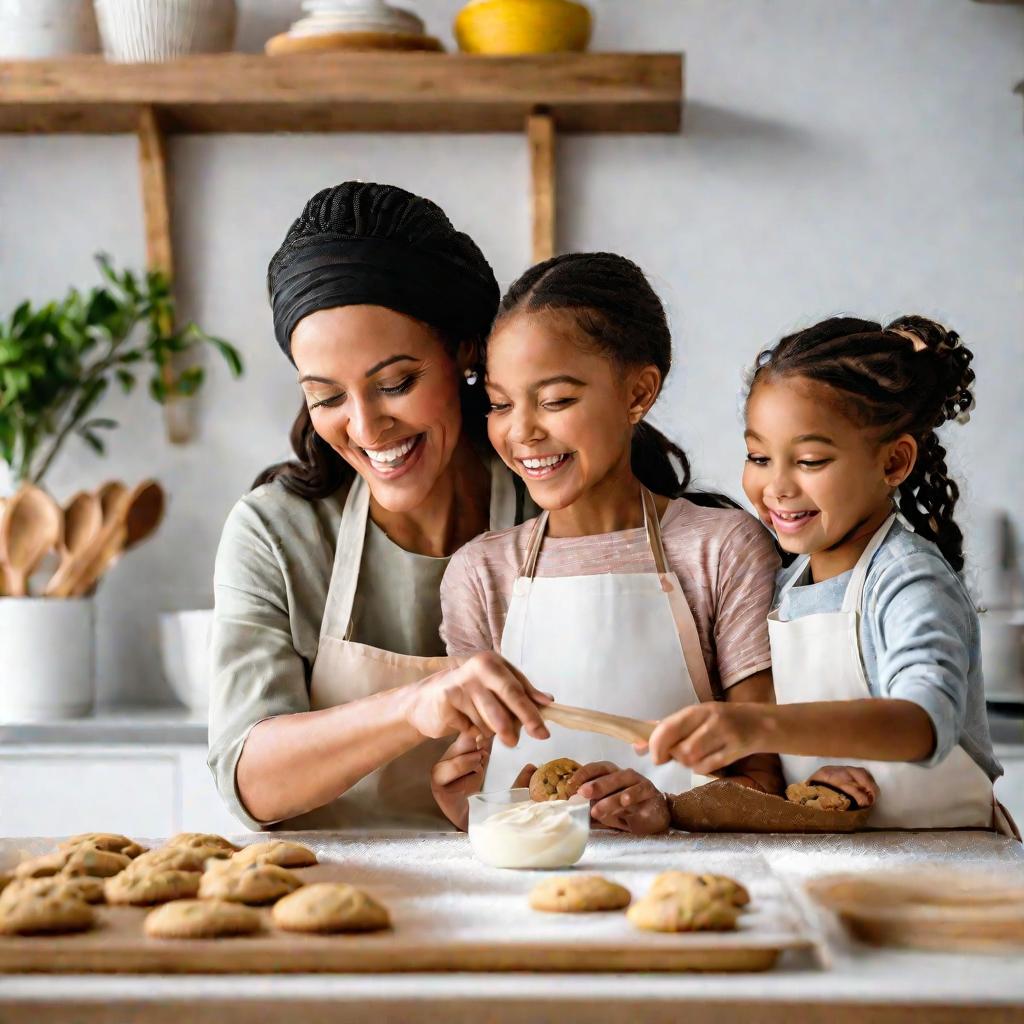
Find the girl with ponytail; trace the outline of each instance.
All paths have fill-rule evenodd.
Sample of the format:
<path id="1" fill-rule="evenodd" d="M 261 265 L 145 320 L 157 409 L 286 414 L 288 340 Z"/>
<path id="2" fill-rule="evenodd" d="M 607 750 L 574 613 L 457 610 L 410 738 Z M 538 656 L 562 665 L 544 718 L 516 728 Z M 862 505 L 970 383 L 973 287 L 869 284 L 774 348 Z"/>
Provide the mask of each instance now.
<path id="1" fill-rule="evenodd" d="M 833 318 L 787 337 L 757 358 L 746 403 L 745 493 L 784 550 L 801 557 L 782 574 L 769 624 L 777 707 L 733 709 L 713 722 L 685 709 L 658 725 L 649 743 L 655 763 L 671 758 L 705 773 L 751 750 L 780 753 L 787 784 L 812 778 L 867 804 L 877 795 L 869 824 L 885 828 L 1012 827 L 993 798 L 992 782 L 1003 772 L 993 755 L 984 700 L 977 613 L 961 579 L 963 536 L 953 517 L 959 490 L 949 475 L 938 429 L 951 419 L 965 423 L 974 404 L 972 355 L 955 332 L 920 316 L 906 316 L 887 325 L 851 318 Z M 851 762 L 841 769 L 827 763 L 836 759 Z"/>
<path id="2" fill-rule="evenodd" d="M 535 685 L 552 693 L 558 703 L 650 720 L 661 718 L 685 703 L 771 699 L 770 662 L 766 624 L 779 559 L 767 530 L 724 497 L 690 492 L 690 468 L 685 452 L 645 421 L 671 368 L 671 337 L 663 306 L 639 267 L 619 255 L 593 253 L 561 255 L 529 269 L 503 297 L 486 348 L 485 386 L 490 402 L 488 437 L 500 457 L 523 481 L 543 514 L 517 528 L 480 536 L 455 554 L 442 583 L 443 630 L 450 656 L 496 649 Z M 484 763 L 488 790 L 527 784 L 537 764 L 568 756 L 575 763 L 567 790 L 591 801 L 595 822 L 640 834 L 664 830 L 670 821 L 664 794 L 689 789 L 692 773 L 675 764 L 656 767 L 621 741 L 564 729 L 551 717 L 552 742 L 523 739 L 514 751 L 461 736 L 434 770 L 434 795 L 454 823 L 465 822 L 465 797 L 482 782 L 473 769 Z M 773 791 L 780 782 L 776 760 L 754 758 L 726 770 L 736 781 Z"/>

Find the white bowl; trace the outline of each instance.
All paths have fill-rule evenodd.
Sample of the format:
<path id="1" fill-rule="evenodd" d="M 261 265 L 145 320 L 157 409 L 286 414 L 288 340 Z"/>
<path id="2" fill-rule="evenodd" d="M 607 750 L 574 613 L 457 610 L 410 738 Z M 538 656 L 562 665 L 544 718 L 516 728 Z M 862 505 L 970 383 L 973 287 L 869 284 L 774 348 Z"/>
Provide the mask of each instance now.
<path id="1" fill-rule="evenodd" d="M 180 701 L 196 713 L 205 714 L 208 708 L 209 690 L 209 652 L 213 610 L 203 609 L 164 613 L 160 617 L 161 660 L 165 678 Z"/>

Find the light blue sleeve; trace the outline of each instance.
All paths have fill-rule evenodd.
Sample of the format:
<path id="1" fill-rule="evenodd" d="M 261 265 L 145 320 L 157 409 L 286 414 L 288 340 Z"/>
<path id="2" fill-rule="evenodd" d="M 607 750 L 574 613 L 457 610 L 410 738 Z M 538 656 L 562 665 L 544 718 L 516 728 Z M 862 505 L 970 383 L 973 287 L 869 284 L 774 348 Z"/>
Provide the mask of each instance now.
<path id="1" fill-rule="evenodd" d="M 936 742 L 932 755 L 918 764 L 928 768 L 940 763 L 959 742 L 966 716 L 972 648 L 976 638 L 976 613 L 953 571 L 939 558 L 923 551 L 904 555 L 883 568 L 876 579 L 871 580 L 866 610 L 876 647 L 877 678 L 870 681 L 880 696 L 908 700 L 924 708 L 932 721 Z"/>

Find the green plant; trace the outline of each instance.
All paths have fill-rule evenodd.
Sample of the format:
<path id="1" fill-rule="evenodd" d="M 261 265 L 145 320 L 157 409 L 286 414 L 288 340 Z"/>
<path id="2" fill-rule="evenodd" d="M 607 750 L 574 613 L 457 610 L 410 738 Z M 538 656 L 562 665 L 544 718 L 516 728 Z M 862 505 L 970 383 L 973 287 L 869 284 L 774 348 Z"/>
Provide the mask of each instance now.
<path id="1" fill-rule="evenodd" d="M 64 299 L 36 308 L 24 301 L 0 327 L 0 457 L 10 466 L 15 481 L 40 482 L 69 437 L 75 434 L 101 455 L 106 449 L 100 432 L 119 426 L 113 419 L 94 416 L 97 405 L 115 382 L 127 393 L 133 390 L 138 375 L 148 372 L 149 393 L 161 405 L 176 396 L 193 396 L 203 383 L 204 368 L 193 365 L 174 373 L 177 357 L 200 344 L 210 344 L 220 352 L 235 378 L 244 370 L 239 352 L 225 340 L 210 336 L 191 323 L 174 331 L 174 303 L 166 276 L 154 270 L 138 276 L 127 270 L 118 273 L 105 255 L 96 256 L 104 284 L 84 294 L 72 288 Z"/>

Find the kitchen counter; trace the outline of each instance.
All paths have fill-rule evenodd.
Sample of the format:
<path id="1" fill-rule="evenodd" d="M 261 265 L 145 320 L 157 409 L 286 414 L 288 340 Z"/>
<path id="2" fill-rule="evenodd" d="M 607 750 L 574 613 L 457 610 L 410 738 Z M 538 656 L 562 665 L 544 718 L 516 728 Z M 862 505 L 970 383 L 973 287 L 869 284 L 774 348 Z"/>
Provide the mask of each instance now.
<path id="1" fill-rule="evenodd" d="M 939 954 L 875 949 L 849 941 L 830 916 L 819 911 L 802 893 L 800 882 L 824 873 L 933 864 L 970 868 L 1024 884 L 1024 846 L 988 833 L 940 832 L 932 833 L 871 833 L 849 836 L 683 835 L 641 841 L 618 835 L 595 835 L 580 868 L 619 856 L 629 843 L 649 843 L 652 870 L 671 866 L 672 848 L 713 857 L 760 854 L 793 890 L 821 939 L 816 952 L 790 952 L 770 972 L 744 975 L 475 974 L 216 976 L 0 976 L 0 1022 L 107 1024 L 114 1021 L 235 1024 L 270 1020 L 275 1011 L 315 1024 L 321 1021 L 494 1022 L 585 1021 L 589 1024 L 624 1021 L 703 1023 L 723 1020 L 769 1022 L 820 1021 L 870 1024 L 874 1022 L 1024 1020 L 1024 972 L 1021 955 Z M 401 859 L 405 849 L 421 866 L 460 855 L 465 836 L 387 834 L 338 837 L 307 833 L 290 836 L 325 851 L 340 849 L 339 839 L 382 845 L 381 855 Z M 2 840 L 0 850 L 8 864 L 14 852 L 46 849 L 48 840 Z"/>
<path id="2" fill-rule="evenodd" d="M 123 745 L 182 745 L 207 743 L 208 724 L 206 714 L 198 715 L 183 706 L 126 706 L 106 709 L 100 707 L 93 714 L 79 718 L 34 722 L 0 723 L 0 746 L 69 745 L 92 745 L 105 747 Z"/>

